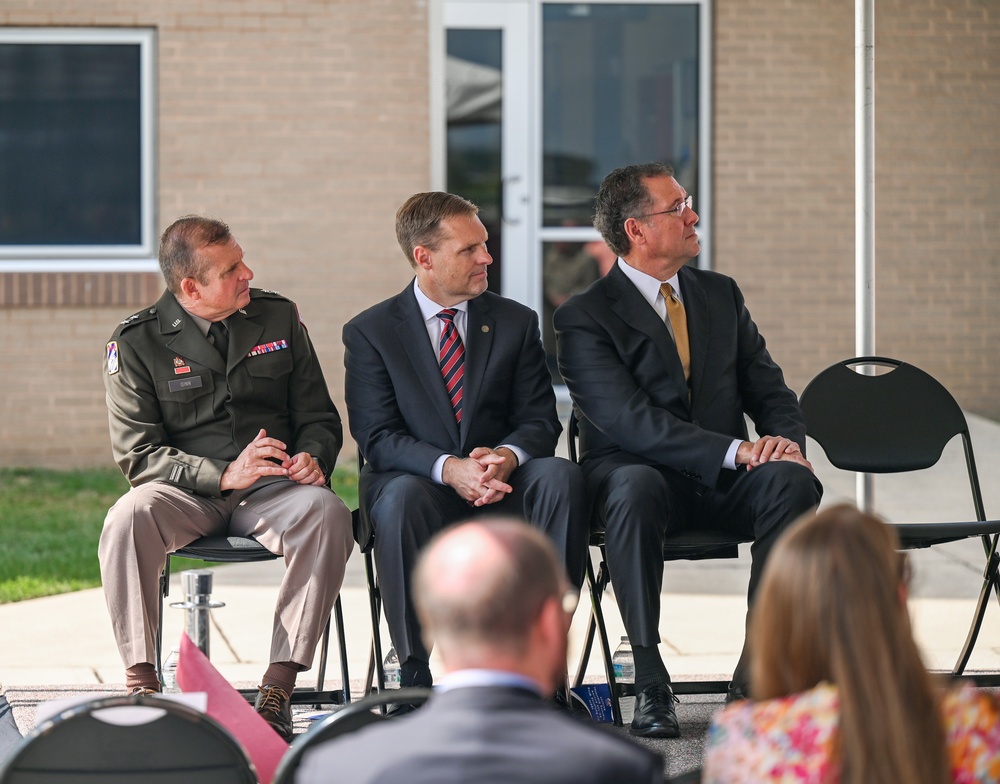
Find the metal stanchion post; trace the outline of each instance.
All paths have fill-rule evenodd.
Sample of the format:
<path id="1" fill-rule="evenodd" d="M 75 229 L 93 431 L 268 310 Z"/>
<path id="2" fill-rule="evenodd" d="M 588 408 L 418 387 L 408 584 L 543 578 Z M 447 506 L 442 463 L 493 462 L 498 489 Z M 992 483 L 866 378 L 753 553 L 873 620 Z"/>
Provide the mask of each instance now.
<path id="1" fill-rule="evenodd" d="M 180 574 L 185 601 L 172 603 L 171 607 L 186 610 L 186 618 L 185 631 L 192 642 L 210 659 L 210 639 L 209 610 L 226 606 L 223 602 L 211 601 L 211 595 L 213 574 L 211 570 L 187 570 Z"/>

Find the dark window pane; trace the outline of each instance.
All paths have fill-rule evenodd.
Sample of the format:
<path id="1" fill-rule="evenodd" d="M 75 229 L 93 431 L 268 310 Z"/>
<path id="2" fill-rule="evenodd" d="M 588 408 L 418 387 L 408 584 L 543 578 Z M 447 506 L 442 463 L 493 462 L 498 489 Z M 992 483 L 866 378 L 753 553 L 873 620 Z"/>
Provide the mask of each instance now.
<path id="1" fill-rule="evenodd" d="M 140 45 L 114 44 L 22 44 L 0 43 L 0 245 L 138 245 L 141 241 Z"/>
<path id="2" fill-rule="evenodd" d="M 447 96 L 447 190 L 470 200 L 480 207 L 479 216 L 489 234 L 487 248 L 494 260 L 489 273 L 489 289 L 496 292 L 502 290 L 501 245 L 502 185 L 501 181 L 502 81 L 502 34 L 500 30 L 449 29 L 447 34 L 446 88 Z"/>
<path id="3" fill-rule="evenodd" d="M 682 185 L 697 198 L 699 7 L 693 4 L 550 4 L 543 5 L 543 223 L 547 226 L 591 225 L 592 200 L 604 175 L 622 165 L 657 160 L 672 164 Z"/>

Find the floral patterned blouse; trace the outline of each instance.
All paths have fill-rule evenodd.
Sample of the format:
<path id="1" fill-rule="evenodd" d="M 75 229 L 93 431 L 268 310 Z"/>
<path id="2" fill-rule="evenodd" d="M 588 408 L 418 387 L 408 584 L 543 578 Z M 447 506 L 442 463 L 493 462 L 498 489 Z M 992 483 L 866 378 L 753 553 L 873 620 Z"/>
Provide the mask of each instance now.
<path id="1" fill-rule="evenodd" d="M 831 750 L 838 721 L 839 703 L 836 688 L 825 683 L 800 694 L 760 702 L 744 701 L 730 705 L 716 716 L 709 730 L 706 746 L 702 781 L 708 784 L 821 784 L 829 774 Z M 946 692 L 942 700 L 942 710 L 947 733 L 953 780 L 956 784 L 997 784 L 1000 780 L 1000 706 L 996 699 L 966 684 Z"/>

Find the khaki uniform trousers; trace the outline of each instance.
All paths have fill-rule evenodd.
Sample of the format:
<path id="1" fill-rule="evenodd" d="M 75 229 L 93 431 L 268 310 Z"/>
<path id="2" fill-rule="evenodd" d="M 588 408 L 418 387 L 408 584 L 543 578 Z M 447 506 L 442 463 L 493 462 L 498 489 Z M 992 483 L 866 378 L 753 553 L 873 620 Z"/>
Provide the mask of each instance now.
<path id="1" fill-rule="evenodd" d="M 354 545 L 350 510 L 330 488 L 298 484 L 284 479 L 231 492 L 225 499 L 205 498 L 159 480 L 134 487 L 108 511 L 100 541 L 99 556 L 104 590 L 118 647 L 126 668 L 138 663 L 155 663 L 155 638 L 160 602 L 159 580 L 167 554 L 203 536 L 253 536 L 268 550 L 284 558 L 286 568 L 275 607 L 270 662 L 293 662 L 308 670 L 343 581 L 346 564 Z"/>

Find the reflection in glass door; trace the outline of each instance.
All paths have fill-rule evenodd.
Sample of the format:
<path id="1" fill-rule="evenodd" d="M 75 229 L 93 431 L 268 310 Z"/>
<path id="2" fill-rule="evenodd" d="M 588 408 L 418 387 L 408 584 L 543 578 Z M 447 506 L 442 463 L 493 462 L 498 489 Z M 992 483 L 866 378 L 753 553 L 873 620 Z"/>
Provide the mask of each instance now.
<path id="1" fill-rule="evenodd" d="M 448 64 L 447 187 L 480 203 L 487 228 L 502 246 L 493 258 L 502 260 L 502 293 L 533 307 L 540 315 L 543 337 L 555 381 L 555 343 L 550 316 L 557 306 L 605 273 L 615 260 L 592 226 L 593 198 L 604 176 L 617 166 L 655 160 L 673 164 L 678 181 L 696 200 L 702 244 L 698 265 L 709 267 L 711 214 L 709 101 L 709 0 L 587 3 L 533 0 L 445 0 Z"/>
<path id="2" fill-rule="evenodd" d="M 489 289 L 526 303 L 534 296 L 534 287 L 526 286 L 527 277 L 513 259 L 523 259 L 528 251 L 527 238 L 532 222 L 528 214 L 528 108 L 526 98 L 529 80 L 526 55 L 528 3 L 491 2 L 485 3 L 459 2 L 445 5 L 446 35 L 445 79 L 446 83 L 446 189 L 471 200 L 480 207 L 480 216 L 490 235 L 487 246 L 494 260 L 489 271 Z"/>

